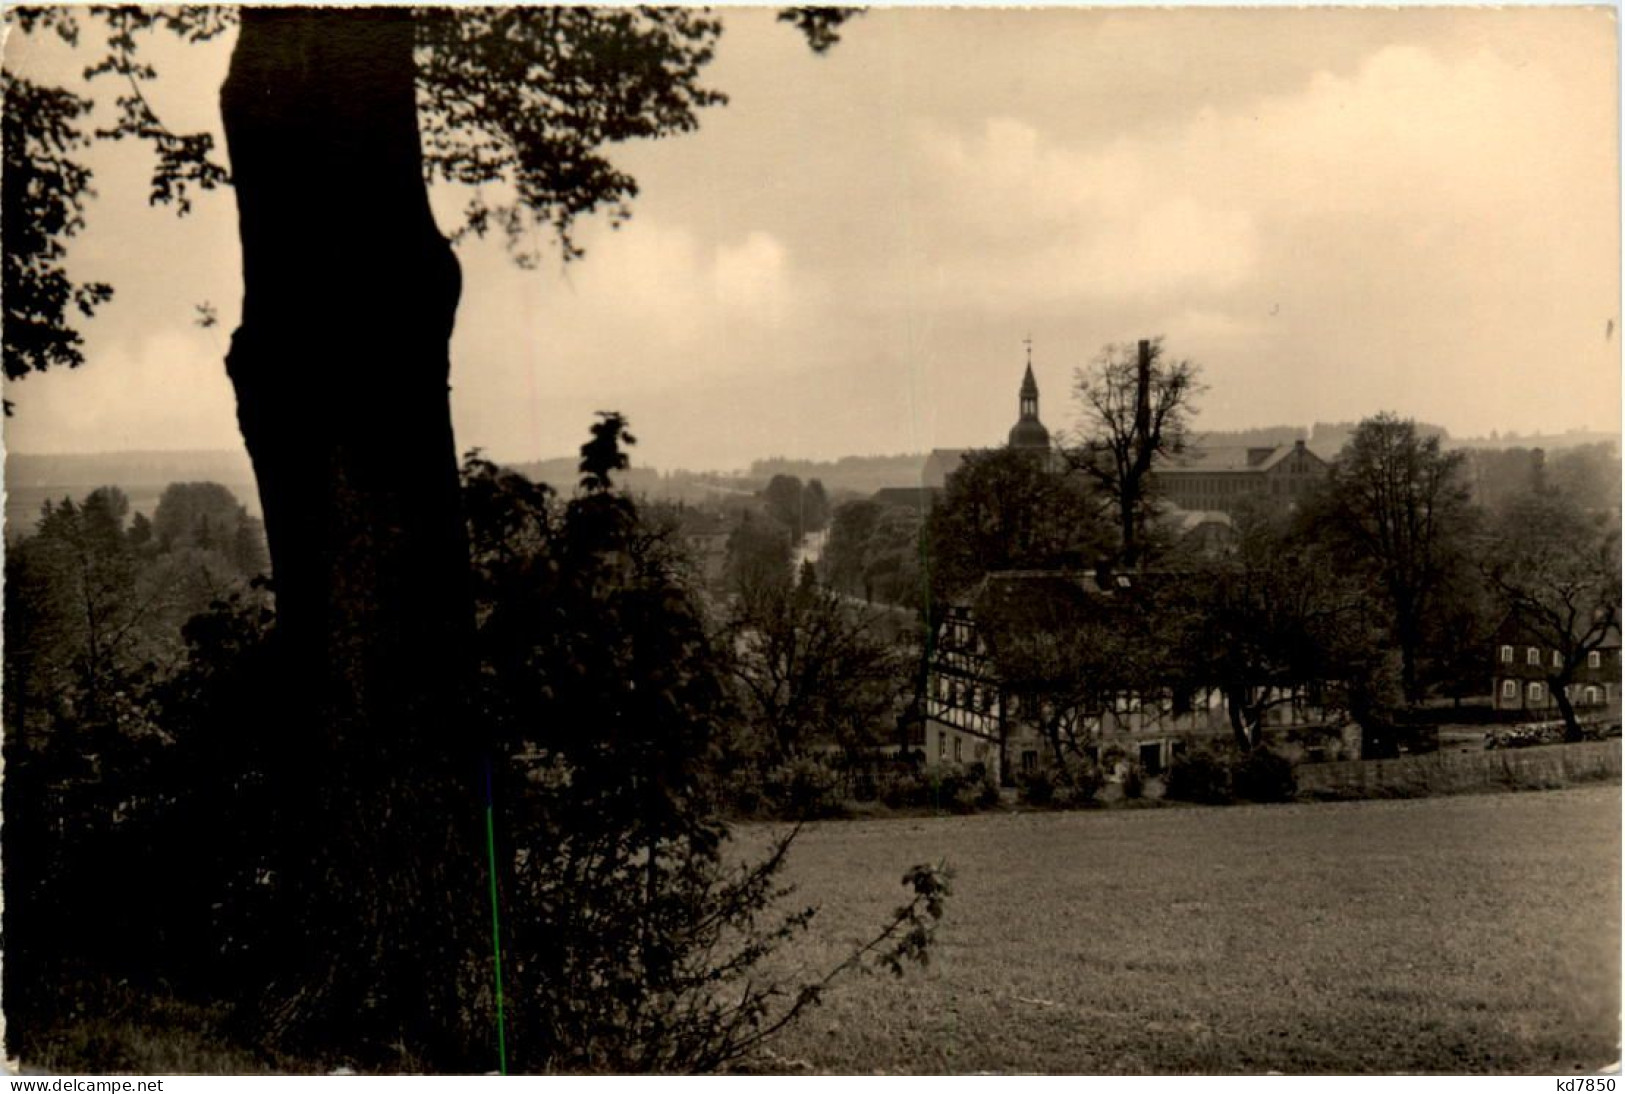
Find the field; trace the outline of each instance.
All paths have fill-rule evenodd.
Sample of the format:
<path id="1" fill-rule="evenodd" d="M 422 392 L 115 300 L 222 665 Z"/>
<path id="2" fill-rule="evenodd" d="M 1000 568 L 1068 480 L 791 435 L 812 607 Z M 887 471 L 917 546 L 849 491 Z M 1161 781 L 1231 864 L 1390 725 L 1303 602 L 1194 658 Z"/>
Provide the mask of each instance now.
<path id="1" fill-rule="evenodd" d="M 825 1072 L 1214 1073 L 1568 1073 L 1594 1071 L 1620 1060 L 1620 788 L 1596 785 L 1559 791 L 1386 801 L 836 822 L 807 827 L 791 858 L 798 899 L 823 906 L 812 931 L 787 958 L 810 969 L 831 966 L 902 900 L 898 879 L 910 863 L 946 858 L 956 871 L 955 890 L 932 966 L 898 981 L 881 974 L 851 979 L 831 990 L 823 1007 L 772 1044 L 773 1069 Z"/>

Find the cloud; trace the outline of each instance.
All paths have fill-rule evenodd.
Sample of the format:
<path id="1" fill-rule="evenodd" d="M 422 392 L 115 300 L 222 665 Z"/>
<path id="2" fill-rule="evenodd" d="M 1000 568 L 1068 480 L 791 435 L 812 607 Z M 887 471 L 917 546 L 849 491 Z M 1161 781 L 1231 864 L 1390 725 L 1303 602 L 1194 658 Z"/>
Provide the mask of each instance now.
<path id="1" fill-rule="evenodd" d="M 717 301 L 725 307 L 751 311 L 770 323 L 782 319 L 790 295 L 787 283 L 785 248 L 771 235 L 762 231 L 753 231 L 737 246 L 722 245 L 716 250 L 711 270 Z"/>
<path id="2" fill-rule="evenodd" d="M 235 397 L 223 366 L 224 336 L 210 330 L 170 331 L 143 338 L 104 346 L 78 370 L 53 370 L 7 385 L 7 396 L 18 404 L 18 414 L 5 422 L 6 445 L 25 451 L 85 452 L 176 448 L 232 448 L 242 446 L 235 415 Z"/>

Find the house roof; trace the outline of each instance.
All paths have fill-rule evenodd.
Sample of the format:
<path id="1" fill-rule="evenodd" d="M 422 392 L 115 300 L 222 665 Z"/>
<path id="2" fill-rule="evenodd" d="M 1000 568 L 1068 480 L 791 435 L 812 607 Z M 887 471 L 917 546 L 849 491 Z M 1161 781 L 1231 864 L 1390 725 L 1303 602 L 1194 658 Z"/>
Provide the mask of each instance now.
<path id="1" fill-rule="evenodd" d="M 1318 462 L 1325 462 L 1302 442 L 1272 446 L 1226 446 L 1190 447 L 1178 459 L 1162 469 L 1164 473 L 1189 472 L 1207 473 L 1240 472 L 1264 473 L 1270 470 L 1300 449 L 1310 455 Z"/>
<path id="2" fill-rule="evenodd" d="M 1517 611 L 1513 610 L 1506 613 L 1501 622 L 1495 629 L 1493 642 L 1499 643 L 1522 644 L 1529 643 L 1543 643 L 1544 639 L 1530 630 Z M 1597 648 L 1602 649 L 1616 649 L 1621 647 L 1621 631 L 1617 625 L 1610 624 Z"/>
<path id="3" fill-rule="evenodd" d="M 883 505 L 924 510 L 932 507 L 939 489 L 931 486 L 919 487 L 883 487 L 871 496 L 871 500 Z"/>

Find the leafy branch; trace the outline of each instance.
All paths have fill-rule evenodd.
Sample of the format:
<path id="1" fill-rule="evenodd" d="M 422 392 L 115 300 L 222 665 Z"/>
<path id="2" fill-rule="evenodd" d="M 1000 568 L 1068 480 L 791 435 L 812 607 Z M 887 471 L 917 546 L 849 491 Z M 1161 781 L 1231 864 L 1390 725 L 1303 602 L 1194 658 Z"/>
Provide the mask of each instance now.
<path id="1" fill-rule="evenodd" d="M 114 100 L 119 113 L 112 127 L 97 130 L 96 137 L 114 140 L 133 138 L 151 143 L 157 157 L 151 180 L 150 204 L 173 204 L 179 216 L 191 212 L 190 187 L 208 191 L 230 182 L 226 168 L 212 159 L 214 136 L 206 132 L 178 134 L 163 122 L 145 95 L 142 85 L 156 78 L 156 69 L 138 59 L 136 34 L 156 27 L 167 29 L 194 43 L 209 40 L 224 32 L 234 21 L 234 14 L 225 9 L 192 7 L 163 11 L 129 7 L 93 8 L 108 24 L 107 55 L 84 70 L 86 81 L 105 75 L 121 76 L 128 90 Z"/>

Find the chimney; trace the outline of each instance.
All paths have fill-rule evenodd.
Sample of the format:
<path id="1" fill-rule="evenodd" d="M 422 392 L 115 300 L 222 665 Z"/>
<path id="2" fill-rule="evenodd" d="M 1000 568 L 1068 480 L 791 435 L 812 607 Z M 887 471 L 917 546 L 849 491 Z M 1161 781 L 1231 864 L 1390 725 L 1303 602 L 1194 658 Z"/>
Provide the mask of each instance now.
<path id="1" fill-rule="evenodd" d="M 1138 364 L 1135 413 L 1135 433 L 1138 444 L 1143 448 L 1148 442 L 1150 423 L 1150 390 L 1151 346 L 1149 340 L 1141 339 L 1138 344 Z"/>

